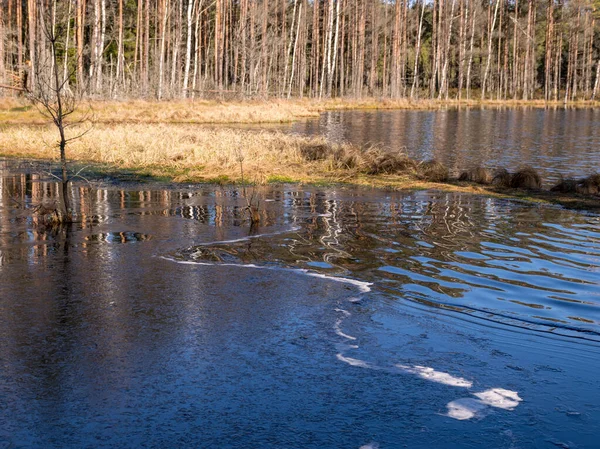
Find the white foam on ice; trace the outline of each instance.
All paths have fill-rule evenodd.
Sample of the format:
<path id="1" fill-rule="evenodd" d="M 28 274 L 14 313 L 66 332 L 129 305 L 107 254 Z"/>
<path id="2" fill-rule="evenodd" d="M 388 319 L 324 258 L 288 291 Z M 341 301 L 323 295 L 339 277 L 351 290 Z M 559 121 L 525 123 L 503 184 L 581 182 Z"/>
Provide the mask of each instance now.
<path id="1" fill-rule="evenodd" d="M 363 445 L 358 449 L 379 449 L 379 444 L 375 442 L 370 442 L 370 443 Z"/>
<path id="2" fill-rule="evenodd" d="M 459 420 L 465 420 L 482 416 L 489 407 L 493 407 L 508 410 L 514 410 L 522 400 L 517 392 L 501 388 L 494 388 L 473 394 L 479 399 L 469 398 L 464 398 L 453 401 L 447 404 L 447 412 L 446 416 Z"/>
<path id="3" fill-rule="evenodd" d="M 337 277 L 314 272 L 305 269 L 297 268 L 290 268 L 267 266 L 261 266 L 254 264 L 219 263 L 219 262 L 186 261 L 178 260 L 171 257 L 161 256 L 161 258 L 179 264 L 190 265 L 228 267 L 234 267 L 256 269 L 260 269 L 272 271 L 279 271 L 296 273 L 340 283 L 350 284 L 358 288 L 360 292 L 365 293 L 370 292 L 372 283 L 357 280 L 349 278 Z"/>
<path id="4" fill-rule="evenodd" d="M 507 410 L 512 410 L 519 405 L 522 400 L 517 392 L 500 388 L 494 388 L 478 393 L 474 393 L 474 396 L 478 397 L 481 401 L 483 403 L 490 406 Z"/>
<path id="5" fill-rule="evenodd" d="M 364 368 L 375 368 L 369 364 L 369 363 L 362 360 L 349 357 L 345 357 L 342 353 L 338 353 L 336 356 L 337 359 L 352 366 Z"/>
<path id="6" fill-rule="evenodd" d="M 447 412 L 446 416 L 459 420 L 468 420 L 481 415 L 487 407 L 479 400 L 471 398 L 463 398 L 451 402 L 447 404 Z"/>
<path id="7" fill-rule="evenodd" d="M 336 321 L 334 325 L 334 330 L 336 334 L 340 336 L 349 340 L 356 340 L 356 337 L 347 334 L 343 332 L 342 328 L 341 330 L 341 325 L 345 318 L 346 318 L 350 317 L 351 313 L 343 309 L 336 308 L 335 311 L 343 314 L 344 318 L 338 319 Z"/>
<path id="8" fill-rule="evenodd" d="M 474 384 L 470 381 L 463 378 L 454 376 L 448 373 L 435 370 L 434 368 L 417 365 L 413 366 L 399 364 L 394 365 L 399 369 L 405 372 L 416 375 L 426 380 L 451 386 L 470 388 Z"/>
<path id="9" fill-rule="evenodd" d="M 345 338 L 349 340 L 356 340 L 356 337 L 347 334 L 342 331 L 341 326 L 343 320 L 341 319 L 337 319 L 334 325 L 334 330 L 337 335 L 341 337 Z"/>

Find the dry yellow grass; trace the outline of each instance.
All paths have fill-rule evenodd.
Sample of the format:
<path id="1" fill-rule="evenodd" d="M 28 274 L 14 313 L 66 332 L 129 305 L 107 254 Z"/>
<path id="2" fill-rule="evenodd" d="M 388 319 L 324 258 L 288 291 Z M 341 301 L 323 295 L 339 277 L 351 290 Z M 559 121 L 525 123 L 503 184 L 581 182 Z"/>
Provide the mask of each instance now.
<path id="1" fill-rule="evenodd" d="M 323 139 L 294 136 L 276 132 L 231 129 L 203 128 L 192 125 L 160 125 L 119 124 L 115 125 L 96 125 L 86 134 L 70 143 L 67 150 L 68 159 L 75 161 L 103 163 L 126 169 L 141 169 L 152 175 L 167 176 L 175 181 L 188 182 L 219 179 L 235 181 L 240 179 L 240 157 L 242 158 L 246 180 L 262 183 L 274 179 L 286 179 L 303 182 L 310 182 L 339 179 L 350 174 L 346 171 L 335 168 L 330 160 L 306 161 L 301 152 L 302 146 L 326 144 Z M 8 126 L 0 134 L 0 154 L 17 157 L 51 159 L 58 158 L 56 129 L 49 126 L 39 127 Z M 69 135 L 74 136 L 82 132 L 84 128 L 69 128 Z"/>
<path id="2" fill-rule="evenodd" d="M 515 100 L 502 101 L 490 100 L 485 101 L 473 100 L 421 100 L 364 98 L 366 99 L 337 98 L 323 100 L 313 99 L 228 101 L 224 102 L 203 100 L 173 101 L 165 101 L 161 102 L 137 100 L 119 101 L 94 101 L 81 103 L 79 113 L 74 116 L 74 120 L 91 110 L 95 123 L 125 123 L 154 124 L 158 123 L 221 124 L 249 124 L 282 123 L 317 117 L 321 112 L 329 110 L 401 109 L 408 110 L 431 110 L 447 108 L 476 107 L 502 108 L 507 107 L 563 108 L 563 102 L 546 102 L 542 100 L 523 101 Z M 39 113 L 36 107 L 32 106 L 24 99 L 9 97 L 0 99 L 0 123 L 9 124 L 43 124 L 49 121 Z M 569 107 L 599 107 L 600 102 L 583 101 L 568 104 Z"/>
<path id="3" fill-rule="evenodd" d="M 200 100 L 190 101 L 174 101 L 158 102 L 134 100 L 121 102 L 113 101 L 101 101 L 81 102 L 78 111 L 70 120 L 75 122 L 86 113 L 97 123 L 137 123 L 154 124 L 158 123 L 221 124 L 251 124 L 292 122 L 304 118 L 318 117 L 319 111 L 300 103 L 289 101 L 269 101 L 221 102 Z M 46 124 L 49 120 L 42 116 L 37 108 L 29 104 L 25 99 L 7 98 L 0 100 L 0 123 L 11 124 Z"/>

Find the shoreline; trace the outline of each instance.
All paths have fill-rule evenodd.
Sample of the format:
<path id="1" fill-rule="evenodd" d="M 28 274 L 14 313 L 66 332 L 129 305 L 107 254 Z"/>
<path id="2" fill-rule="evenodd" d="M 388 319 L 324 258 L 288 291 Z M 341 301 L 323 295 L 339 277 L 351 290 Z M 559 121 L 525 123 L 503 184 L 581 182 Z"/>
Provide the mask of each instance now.
<path id="1" fill-rule="evenodd" d="M 307 181 L 274 178 L 263 184 L 257 184 L 247 181 L 243 184 L 237 179 L 220 178 L 191 181 L 176 181 L 176 177 L 163 174 L 153 174 L 153 170 L 141 168 L 132 168 L 128 169 L 112 165 L 95 162 L 78 161 L 70 164 L 74 171 L 87 166 L 84 182 L 97 183 L 97 188 L 139 188 L 147 185 L 153 189 L 176 190 L 187 190 L 204 186 L 225 187 L 229 188 L 255 186 L 262 188 L 279 185 L 304 186 L 315 188 L 331 188 L 366 189 L 382 191 L 411 192 L 425 190 L 481 196 L 503 200 L 523 202 L 532 205 L 548 205 L 559 206 L 572 210 L 595 213 L 600 213 L 600 198 L 578 194 L 566 194 L 542 190 L 505 189 L 452 179 L 446 182 L 430 182 L 398 175 L 361 176 L 355 179 L 348 179 L 343 181 L 324 178 Z M 33 165 L 27 171 L 32 171 L 49 163 L 58 168 L 56 160 L 35 158 L 27 159 L 16 156 L 10 156 L 0 151 L 0 160 L 4 159 Z M 42 178 L 37 182 L 45 182 Z M 75 184 L 83 182 L 79 179 Z M 49 182 L 55 182 L 48 177 Z"/>
<path id="2" fill-rule="evenodd" d="M 524 191 L 458 181 L 454 178 L 443 183 L 418 173 L 422 164 L 399 152 L 392 152 L 392 158 L 386 158 L 379 147 L 360 148 L 351 144 L 332 145 L 321 137 L 303 137 L 284 133 L 275 129 L 248 129 L 223 126 L 239 124 L 234 121 L 247 116 L 255 120 L 275 116 L 307 116 L 317 110 L 367 110 L 370 100 L 329 100 L 322 102 L 294 100 L 271 103 L 272 109 L 254 116 L 265 102 L 227 103 L 209 102 L 191 103 L 105 102 L 102 114 L 114 113 L 116 107 L 125 105 L 116 120 L 81 124 L 68 128 L 69 137 L 83 136 L 68 143 L 67 156 L 72 167 L 93 166 L 86 174 L 107 174 L 118 179 L 126 174 L 125 178 L 183 184 L 240 185 L 240 167 L 242 163 L 246 183 L 262 185 L 278 183 L 321 186 L 326 185 L 340 185 L 392 190 L 417 190 L 432 189 L 563 205 L 570 208 L 592 210 L 600 209 L 599 196 L 571 193 L 563 194 L 546 190 Z M 55 162 L 59 153 L 54 145 L 58 138 L 57 130 L 34 108 L 28 106 L 22 110 L 13 111 L 0 108 L 0 114 L 12 115 L 16 122 L 0 128 L 0 156 L 15 159 L 30 159 Z M 173 114 L 181 112 L 176 105 L 183 105 L 185 113 L 196 113 L 195 119 L 219 118 L 220 123 L 173 123 Z M 379 109 L 396 109 L 406 101 L 375 103 Z M 519 107 L 542 107 L 544 102 L 511 102 Z M 454 101 L 444 102 L 419 102 L 422 111 L 429 105 L 456 105 Z M 23 118 L 33 114 L 39 123 L 18 122 Z M 505 103 L 490 102 L 482 106 L 511 107 Z M 586 102 L 584 107 L 597 107 L 600 103 Z M 379 164 L 373 170 L 368 164 Z M 272 123 L 268 122 L 253 122 L 248 124 Z M 197 124 L 217 125 L 202 127 Z M 468 107 L 483 107 L 477 104 Z"/>
<path id="3" fill-rule="evenodd" d="M 285 99 L 228 101 L 210 100 L 168 100 L 164 101 L 134 100 L 117 101 L 111 100 L 85 100 L 81 102 L 78 112 L 72 117 L 72 122 L 87 119 L 97 124 L 142 124 L 155 125 L 160 124 L 233 125 L 256 124 L 282 124 L 317 118 L 324 112 L 337 111 L 380 111 L 403 110 L 426 111 L 466 109 L 584 109 L 600 108 L 600 101 L 578 101 L 569 103 L 539 100 L 425 100 L 366 98 L 361 99 L 347 98 L 335 98 L 333 99 Z M 42 125 L 48 123 L 48 119 L 42 116 L 36 107 L 24 98 L 7 97 L 0 100 L 0 124 L 9 126 L 18 125 Z"/>

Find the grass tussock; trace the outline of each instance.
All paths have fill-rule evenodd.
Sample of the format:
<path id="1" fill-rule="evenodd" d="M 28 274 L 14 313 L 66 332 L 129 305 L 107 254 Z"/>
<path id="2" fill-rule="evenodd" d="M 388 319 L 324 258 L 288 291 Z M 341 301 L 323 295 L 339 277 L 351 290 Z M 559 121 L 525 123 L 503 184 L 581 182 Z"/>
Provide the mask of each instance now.
<path id="1" fill-rule="evenodd" d="M 510 188 L 511 184 L 512 175 L 504 168 L 500 168 L 495 171 L 492 180 L 492 184 L 497 187 L 503 189 Z"/>
<path id="2" fill-rule="evenodd" d="M 596 195 L 600 194 L 600 174 L 595 173 L 582 180 L 579 187 L 578 193 L 589 195 Z"/>
<path id="3" fill-rule="evenodd" d="M 562 179 L 559 183 L 550 189 L 553 192 L 568 194 L 593 195 L 600 195 L 600 174 L 596 173 L 578 180 L 573 178 Z"/>
<path id="4" fill-rule="evenodd" d="M 369 175 L 378 175 L 385 174 L 387 175 L 403 173 L 414 174 L 417 167 L 417 163 L 411 159 L 402 151 L 389 151 L 374 147 L 366 150 L 363 156 L 365 160 L 365 173 Z"/>
<path id="5" fill-rule="evenodd" d="M 475 167 L 461 173 L 459 177 L 459 181 L 466 182 L 470 182 L 483 185 L 488 185 L 492 183 L 493 177 L 492 172 L 486 168 L 480 167 Z"/>
<path id="6" fill-rule="evenodd" d="M 418 168 L 419 178 L 429 182 L 438 182 L 436 183 L 447 182 L 449 179 L 449 169 L 445 165 L 438 161 L 434 160 L 430 160 L 419 164 Z"/>
<path id="7" fill-rule="evenodd" d="M 511 189 L 534 190 L 540 190 L 542 187 L 542 183 L 541 178 L 537 172 L 532 167 L 525 167 L 512 174 L 503 168 L 496 170 L 492 179 L 492 185 L 500 189 Z"/>
<path id="8" fill-rule="evenodd" d="M 240 176 L 240 151 L 244 158 L 244 170 L 249 181 L 266 182 L 268 175 L 273 174 L 301 180 L 311 178 L 311 172 L 323 172 L 325 163 L 306 164 L 300 153 L 300 146 L 311 140 L 275 132 L 256 132 L 240 130 L 203 128 L 187 125 L 112 125 L 108 126 L 96 126 L 80 138 L 70 142 L 67 151 L 69 160 L 105 164 L 123 169 L 132 169 L 142 174 L 165 177 L 181 182 L 225 179 L 229 182 L 237 180 Z M 51 127 L 7 127 L 0 135 L 0 153 L 10 156 L 56 159 L 58 155 L 56 130 Z M 71 137 L 79 134 L 85 129 L 69 128 Z"/>
<path id="9" fill-rule="evenodd" d="M 237 129 L 203 128 L 191 125 L 166 125 L 114 124 L 110 125 L 97 125 L 81 137 L 70 142 L 67 152 L 68 158 L 73 161 L 104 164 L 122 169 L 130 169 L 141 175 L 163 177 L 179 182 L 200 182 L 205 181 L 229 183 L 240 181 L 240 154 L 243 158 L 243 169 L 248 181 L 261 183 L 294 181 L 303 182 L 341 181 L 360 175 L 400 174 L 413 169 L 417 165 L 401 152 L 391 153 L 379 148 L 362 149 L 348 144 L 335 145 L 327 143 L 324 138 L 306 138 L 275 131 L 258 131 Z M 5 128 L 0 135 L 0 154 L 18 157 L 48 159 L 56 159 L 58 155 L 56 130 L 51 127 L 14 127 Z M 85 129 L 81 127 L 69 128 L 70 137 L 80 135 Z"/>
<path id="10" fill-rule="evenodd" d="M 376 175 L 385 175 L 414 174 L 418 164 L 402 151 L 393 151 L 374 146 L 367 148 L 361 148 L 347 144 L 332 144 L 321 142 L 308 142 L 301 147 L 301 154 L 308 161 L 327 161 L 332 169 L 354 172 L 355 174 Z"/>
<path id="11" fill-rule="evenodd" d="M 541 178 L 537 172 L 533 168 L 529 167 L 524 167 L 512 175 L 510 182 L 510 187 L 513 188 L 527 190 L 540 190 L 542 186 Z"/>

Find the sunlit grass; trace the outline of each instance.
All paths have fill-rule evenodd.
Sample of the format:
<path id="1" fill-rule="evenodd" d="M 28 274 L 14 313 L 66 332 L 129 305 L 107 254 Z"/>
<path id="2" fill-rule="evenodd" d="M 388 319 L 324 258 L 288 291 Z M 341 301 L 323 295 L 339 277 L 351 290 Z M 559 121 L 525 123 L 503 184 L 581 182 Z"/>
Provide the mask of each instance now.
<path id="1" fill-rule="evenodd" d="M 252 124 L 285 123 L 304 119 L 317 117 L 321 112 L 329 110 L 372 110 L 376 109 L 429 110 L 468 107 L 487 107 L 491 108 L 518 107 L 552 108 L 565 107 L 564 102 L 546 102 L 542 100 L 523 101 L 519 100 L 450 100 L 365 98 L 361 99 L 347 98 L 330 99 L 252 100 L 243 101 L 175 100 L 162 102 L 138 100 L 116 101 L 81 101 L 79 111 L 71 118 L 76 121 L 84 116 L 90 116 L 96 123 L 111 124 L 125 123 L 138 124 L 155 124 L 159 123 L 182 124 Z M 49 122 L 24 98 L 9 97 L 0 99 L 0 123 L 9 124 L 43 124 Z M 569 103 L 567 107 L 600 107 L 600 102 L 582 101 Z"/>
<path id="2" fill-rule="evenodd" d="M 229 182 L 241 180 L 240 158 L 246 179 L 257 183 L 298 181 L 307 182 L 324 178 L 337 178 L 345 171 L 332 168 L 330 161 L 306 161 L 300 152 L 303 146 L 326 144 L 324 139 L 299 137 L 277 132 L 211 128 L 202 128 L 191 125 L 161 125 L 120 124 L 116 125 L 97 125 L 80 138 L 69 143 L 67 150 L 68 159 L 75 161 L 103 163 L 124 169 L 137 169 L 154 176 L 167 176 L 176 182 L 209 181 Z M 29 158 L 56 159 L 58 155 L 56 130 L 49 126 L 39 127 L 8 126 L 0 134 L 0 153 L 4 155 Z M 85 129 L 78 127 L 68 129 L 71 136 L 81 134 Z"/>

